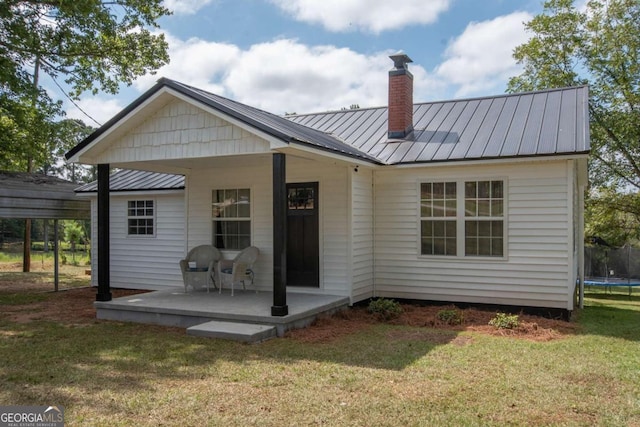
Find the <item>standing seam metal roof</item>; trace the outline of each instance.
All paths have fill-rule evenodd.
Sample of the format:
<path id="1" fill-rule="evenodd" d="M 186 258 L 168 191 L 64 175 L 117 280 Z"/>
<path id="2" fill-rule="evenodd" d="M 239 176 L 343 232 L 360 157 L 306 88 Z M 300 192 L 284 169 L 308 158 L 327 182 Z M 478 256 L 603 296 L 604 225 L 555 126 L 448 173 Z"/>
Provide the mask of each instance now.
<path id="1" fill-rule="evenodd" d="M 122 169 L 110 175 L 109 181 L 110 191 L 114 192 L 125 191 L 181 190 L 185 188 L 184 176 L 178 175 L 152 172 L 137 170 L 128 170 Z M 97 192 L 97 180 L 75 189 L 75 193 L 84 193 Z"/>
<path id="2" fill-rule="evenodd" d="M 241 121 L 287 142 L 297 142 L 324 150 L 334 152 L 374 163 L 380 163 L 378 159 L 362 152 L 334 137 L 316 129 L 298 124 L 285 118 L 202 90 L 179 82 L 162 78 L 159 82 L 177 90 L 186 95 L 194 98 L 213 108 L 221 111 Z"/>
<path id="3" fill-rule="evenodd" d="M 203 104 L 215 109 L 287 143 L 299 143 L 327 151 L 377 164 L 401 164 L 520 157 L 586 154 L 590 149 L 588 129 L 588 88 L 583 86 L 469 99 L 414 104 L 414 131 L 407 139 L 391 140 L 387 137 L 388 118 L 387 107 L 337 111 L 281 117 L 173 80 L 161 78 L 157 84 L 111 120 L 67 153 L 66 158 L 72 157 L 163 87 L 168 87 Z"/>
<path id="4" fill-rule="evenodd" d="M 397 164 L 486 159 L 506 157 L 587 154 L 590 149 L 588 129 L 588 87 L 582 86 L 523 93 L 449 101 L 414 104 L 414 131 L 412 137 L 402 140 L 388 140 L 387 135 L 387 107 L 286 116 L 288 120 L 325 132 L 374 157 L 384 164 Z"/>

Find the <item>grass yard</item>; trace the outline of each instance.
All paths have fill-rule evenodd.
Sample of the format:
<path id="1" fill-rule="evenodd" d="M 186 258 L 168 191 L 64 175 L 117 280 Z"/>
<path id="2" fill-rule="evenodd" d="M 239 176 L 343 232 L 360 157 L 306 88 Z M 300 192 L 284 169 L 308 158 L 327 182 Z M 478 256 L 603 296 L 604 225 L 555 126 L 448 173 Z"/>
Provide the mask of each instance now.
<path id="1" fill-rule="evenodd" d="M 309 341 L 296 334 L 255 345 L 191 337 L 179 329 L 93 320 L 90 311 L 71 313 L 65 301 L 87 289 L 78 289 L 56 293 L 43 293 L 26 287 L 17 298 L 15 289 L 2 288 L 7 273 L 0 273 L 0 403 L 4 404 L 63 405 L 67 426 L 161 425 L 278 426 L 326 425 L 330 426 L 579 425 L 640 426 L 640 297 L 589 291 L 586 309 L 577 315 L 577 327 L 546 342 L 489 334 L 479 330 L 458 330 L 374 323 L 350 330 L 348 318 L 334 324 L 346 329 L 329 340 Z M 38 316 L 38 312 L 50 312 L 54 306 L 60 306 L 58 317 Z"/>

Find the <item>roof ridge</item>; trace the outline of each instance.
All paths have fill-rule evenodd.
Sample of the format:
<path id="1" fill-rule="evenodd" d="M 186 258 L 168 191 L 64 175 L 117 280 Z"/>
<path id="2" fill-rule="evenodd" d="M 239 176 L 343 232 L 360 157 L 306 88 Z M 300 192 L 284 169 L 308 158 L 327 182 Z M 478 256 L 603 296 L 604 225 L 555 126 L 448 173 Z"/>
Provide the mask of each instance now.
<path id="1" fill-rule="evenodd" d="M 413 107 L 426 105 L 473 101 L 477 100 L 494 99 L 517 96 L 546 93 L 558 91 L 582 89 L 588 87 L 588 85 L 578 85 L 576 86 L 569 86 L 528 91 L 522 92 L 506 93 L 495 95 L 489 95 L 463 98 L 445 99 L 430 101 L 419 102 L 413 103 Z M 283 117 L 289 119 L 299 117 L 309 116 L 323 114 L 345 113 L 370 110 L 387 109 L 389 106 L 377 106 L 373 107 L 369 107 L 353 109 L 347 109 L 320 111 L 305 113 L 284 115 Z"/>

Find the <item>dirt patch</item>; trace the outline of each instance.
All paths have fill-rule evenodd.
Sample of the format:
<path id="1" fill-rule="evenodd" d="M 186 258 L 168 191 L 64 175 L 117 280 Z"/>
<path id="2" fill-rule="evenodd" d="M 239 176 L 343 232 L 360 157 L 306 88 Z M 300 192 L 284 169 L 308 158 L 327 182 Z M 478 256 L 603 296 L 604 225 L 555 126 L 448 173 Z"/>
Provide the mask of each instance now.
<path id="1" fill-rule="evenodd" d="M 54 321 L 66 324 L 83 324 L 94 323 L 96 320 L 96 313 L 93 303 L 95 300 L 96 288 L 79 288 L 56 292 L 51 292 L 46 294 L 47 300 L 18 305 L 6 305 L 2 306 L 2 316 L 13 322 L 20 323 L 25 323 L 38 320 Z M 116 289 L 112 289 L 112 294 L 114 298 L 142 293 L 147 291 Z"/>
<path id="2" fill-rule="evenodd" d="M 519 314 L 519 327 L 512 329 L 498 329 L 488 324 L 491 319 L 496 316 L 496 311 L 482 310 L 474 308 L 461 309 L 451 305 L 443 306 L 423 306 L 403 304 L 403 312 L 399 318 L 389 321 L 390 324 L 407 326 L 424 327 L 429 329 L 410 331 L 393 331 L 388 334 L 388 338 L 392 340 L 426 340 L 437 344 L 450 343 L 457 345 L 466 345 L 473 341 L 471 337 L 457 335 L 458 331 L 470 331 L 497 336 L 504 336 L 535 341 L 548 341 L 562 338 L 577 331 L 578 326 L 574 323 L 525 314 Z M 330 317 L 321 317 L 308 328 L 288 332 L 288 336 L 296 340 L 307 342 L 327 342 L 359 331 L 379 322 L 365 307 L 355 307 Z M 462 314 L 462 323 L 458 325 L 450 325 L 442 321 L 438 320 L 437 313 L 443 310 L 456 310 Z"/>

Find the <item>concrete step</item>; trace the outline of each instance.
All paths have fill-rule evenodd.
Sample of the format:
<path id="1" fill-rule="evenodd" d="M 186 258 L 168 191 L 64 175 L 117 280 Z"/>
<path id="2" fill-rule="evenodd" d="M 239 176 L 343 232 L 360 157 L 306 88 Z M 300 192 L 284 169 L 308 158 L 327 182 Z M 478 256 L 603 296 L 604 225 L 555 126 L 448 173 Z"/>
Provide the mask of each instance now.
<path id="1" fill-rule="evenodd" d="M 276 327 L 272 326 L 246 323 L 219 321 L 210 321 L 204 323 L 192 326 L 186 329 L 188 335 L 213 338 L 219 338 L 244 342 L 253 343 L 276 337 Z"/>

